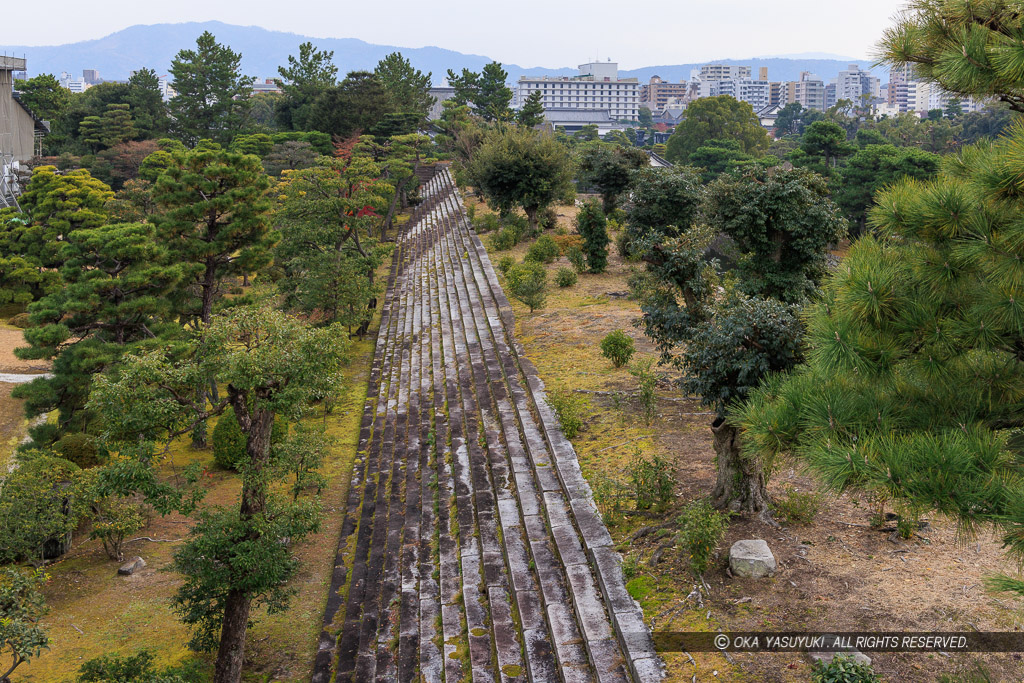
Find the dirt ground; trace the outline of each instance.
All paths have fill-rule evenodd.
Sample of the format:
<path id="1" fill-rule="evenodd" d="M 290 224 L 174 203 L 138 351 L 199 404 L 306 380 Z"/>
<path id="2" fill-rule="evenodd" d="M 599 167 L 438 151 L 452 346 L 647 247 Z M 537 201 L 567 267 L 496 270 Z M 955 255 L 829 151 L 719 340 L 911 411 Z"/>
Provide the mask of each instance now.
<path id="1" fill-rule="evenodd" d="M 20 329 L 7 325 L 0 325 L 0 373 L 35 373 L 46 372 L 49 368 L 49 363 L 42 361 L 25 361 L 18 359 L 14 356 L 14 348 L 25 345 L 23 334 Z"/>
<path id="2" fill-rule="evenodd" d="M 573 440 L 583 468 L 627 566 L 636 572 L 628 587 L 642 605 L 655 631 L 1021 631 L 1024 619 L 1021 601 L 985 591 L 981 578 L 994 572 L 1015 573 L 1015 567 L 990 534 L 970 540 L 958 538 L 955 522 L 925 513 L 926 526 L 906 542 L 869 526 L 872 509 L 862 496 L 823 497 L 820 511 L 812 523 L 774 528 L 756 520 L 733 518 L 706 581 L 710 589 L 697 600 L 696 583 L 675 540 L 677 514 L 684 504 L 708 494 L 716 479 L 708 410 L 673 387 L 673 372 L 660 368 L 657 417 L 647 425 L 635 399 L 637 383 L 626 368 L 616 369 L 600 355 L 599 342 L 608 332 L 621 328 L 635 340 L 638 357 L 656 358 L 655 349 L 633 323 L 640 313 L 637 304 L 625 296 L 630 269 L 638 266 L 623 262 L 612 245 L 608 273 L 581 276 L 577 285 L 561 290 L 552 284 L 546 306 L 531 315 L 524 306 L 514 301 L 521 341 L 548 387 L 568 389 L 590 400 L 585 429 Z M 992 681 L 1024 681 L 1024 660 L 1020 654 L 914 654 L 870 653 L 875 671 L 886 681 L 984 680 L 967 676 L 980 665 Z M 769 654 L 735 653 L 729 661 L 717 653 L 665 653 L 670 680 L 807 681 L 812 666 L 802 653 Z M 675 471 L 675 505 L 662 515 L 607 511 L 606 490 L 618 490 L 625 482 L 624 470 L 638 449 L 647 457 L 658 454 L 667 459 Z M 733 579 L 726 571 L 728 549 L 735 540 L 765 538 L 780 565 L 774 578 L 760 580 Z M 817 492 L 815 480 L 794 462 L 776 462 L 768 488 L 774 500 L 791 491 Z M 508 254 L 521 260 L 529 244 L 521 244 L 509 251 L 491 251 L 492 260 Z M 558 207 L 562 224 L 571 229 L 574 207 Z M 549 277 L 568 264 L 564 258 L 548 266 Z"/>

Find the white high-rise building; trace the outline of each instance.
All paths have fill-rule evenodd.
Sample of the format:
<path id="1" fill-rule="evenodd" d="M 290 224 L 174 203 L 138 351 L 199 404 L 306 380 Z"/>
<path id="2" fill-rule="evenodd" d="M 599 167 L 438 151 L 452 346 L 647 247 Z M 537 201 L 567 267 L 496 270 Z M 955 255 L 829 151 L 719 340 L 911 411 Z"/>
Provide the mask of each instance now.
<path id="1" fill-rule="evenodd" d="M 617 62 L 593 62 L 579 66 L 580 75 L 572 77 L 536 77 L 522 76 L 517 84 L 516 101 L 518 108 L 522 106 L 534 91 L 541 91 L 544 110 L 567 109 L 581 111 L 605 111 L 611 120 L 621 120 L 638 121 L 640 92 L 638 78 L 619 79 Z"/>
<path id="2" fill-rule="evenodd" d="M 866 96 L 870 100 L 880 97 L 880 79 L 876 78 L 868 71 L 863 70 L 856 64 L 849 64 L 847 70 L 840 71 L 836 79 L 836 99 L 846 99 L 852 101 L 855 105 L 861 103 Z"/>

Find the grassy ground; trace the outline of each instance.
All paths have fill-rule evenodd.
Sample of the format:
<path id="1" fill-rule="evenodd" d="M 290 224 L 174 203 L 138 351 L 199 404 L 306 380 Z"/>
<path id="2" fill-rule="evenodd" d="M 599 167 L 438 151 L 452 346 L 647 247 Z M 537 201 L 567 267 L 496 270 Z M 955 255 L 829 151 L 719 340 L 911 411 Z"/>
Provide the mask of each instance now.
<path id="1" fill-rule="evenodd" d="M 177 515 L 155 516 L 126 548 L 126 556 L 141 555 L 148 567 L 130 577 L 116 576 L 117 563 L 108 559 L 98 541 L 88 541 L 88 528 L 80 529 L 71 553 L 47 569 L 50 578 L 44 591 L 51 611 L 45 620 L 52 646 L 40 658 L 18 668 L 16 680 L 43 683 L 73 681 L 83 661 L 108 653 L 131 654 L 143 648 L 153 652 L 159 666 L 172 666 L 198 657 L 186 649 L 188 634 L 171 610 L 171 599 L 181 581 L 179 575 L 169 570 L 172 554 L 188 532 L 190 521 Z M 259 612 L 247 638 L 245 681 L 307 681 L 310 675 L 334 561 L 365 395 L 376 329 L 353 345 L 344 398 L 326 419 L 327 431 L 336 441 L 323 471 L 328 482 L 321 498 L 326 515 L 322 529 L 296 549 L 302 566 L 292 583 L 297 592 L 286 611 L 272 615 Z M 184 442 L 174 445 L 166 469 L 167 476 L 189 462 L 198 461 L 208 468 L 206 505 L 236 505 L 240 483 L 238 475 L 215 468 L 211 451 L 194 451 Z M 13 433 L 6 423 L 2 425 L 5 442 Z M 210 669 L 210 657 L 200 656 L 205 668 Z M 4 399 L 0 394 L 0 407 L 8 414 Z"/>
<path id="2" fill-rule="evenodd" d="M 753 520 L 733 518 L 706 579 L 710 589 L 696 600 L 696 581 L 676 537 L 678 513 L 687 502 L 706 496 L 716 479 L 708 410 L 675 389 L 673 373 L 660 367 L 655 417 L 648 423 L 637 397 L 637 381 L 626 368 L 615 369 L 600 353 L 599 341 L 614 329 L 622 329 L 636 341 L 636 359 L 656 357 L 655 349 L 632 323 L 640 314 L 638 305 L 627 297 L 627 276 L 636 265 L 623 262 L 612 245 L 607 273 L 581 275 L 577 284 L 561 290 L 552 284 L 554 272 L 569 265 L 564 258 L 546 267 L 551 284 L 546 306 L 533 314 L 513 300 L 519 337 L 549 389 L 563 389 L 586 401 L 584 429 L 572 441 L 623 559 L 630 592 L 641 602 L 648 623 L 657 631 L 773 630 L 880 631 L 1021 630 L 1024 618 L 1020 603 L 984 592 L 980 579 L 988 573 L 1015 571 L 996 539 L 984 535 L 967 546 L 959 541 L 953 521 L 927 514 L 928 526 L 908 541 L 890 540 L 890 535 L 870 528 L 868 502 L 853 495 L 819 499 L 820 510 L 811 522 L 772 528 Z M 731 661 L 716 653 L 664 653 L 671 680 L 807 681 L 811 667 L 803 654 L 734 654 Z M 939 656 L 871 653 L 876 670 L 886 681 L 935 681 L 943 674 L 956 675 L 981 663 L 996 681 L 1024 681 L 1024 663 L 1019 654 Z M 630 497 L 628 468 L 639 453 L 648 459 L 656 455 L 667 461 L 675 482 L 670 506 L 663 512 L 636 511 Z M 741 538 L 765 538 L 780 564 L 775 577 L 759 581 L 733 579 L 725 572 L 728 546 Z M 768 489 L 776 501 L 817 490 L 816 482 L 794 462 L 778 463 Z M 493 261 L 510 254 L 520 261 L 530 244 L 496 252 L 483 235 Z M 572 230 L 576 207 L 557 207 L 561 226 Z M 471 196 L 466 201 L 480 217 L 488 209 Z"/>

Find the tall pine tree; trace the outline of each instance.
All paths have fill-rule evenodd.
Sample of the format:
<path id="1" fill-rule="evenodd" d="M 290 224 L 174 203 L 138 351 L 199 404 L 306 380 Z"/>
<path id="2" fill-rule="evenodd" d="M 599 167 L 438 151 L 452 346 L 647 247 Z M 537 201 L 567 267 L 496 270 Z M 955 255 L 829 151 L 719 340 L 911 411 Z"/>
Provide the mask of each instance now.
<path id="1" fill-rule="evenodd" d="M 213 34 L 206 30 L 197 40 L 195 50 L 181 50 L 172 61 L 170 71 L 174 78 L 173 86 L 177 94 L 170 102 L 172 129 L 183 142 L 190 146 L 205 138 L 226 143 L 246 122 L 253 79 L 242 75 L 240 68 L 241 54 L 234 52 L 227 46 L 219 44 Z"/>

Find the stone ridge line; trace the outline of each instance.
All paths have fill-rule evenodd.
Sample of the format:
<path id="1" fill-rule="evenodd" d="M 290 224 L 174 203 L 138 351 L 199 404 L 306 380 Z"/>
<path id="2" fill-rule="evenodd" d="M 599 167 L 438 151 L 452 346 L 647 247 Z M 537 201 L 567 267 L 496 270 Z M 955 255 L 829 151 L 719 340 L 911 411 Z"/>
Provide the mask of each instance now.
<path id="1" fill-rule="evenodd" d="M 515 318 L 484 247 L 469 222 L 447 165 L 418 168 L 422 201 L 396 241 L 362 419 L 358 445 L 312 679 L 313 683 L 395 681 L 502 683 L 648 683 L 662 680 L 664 670 L 639 606 L 627 593 L 619 559 L 569 441 L 564 437 L 535 368 L 514 336 Z"/>

